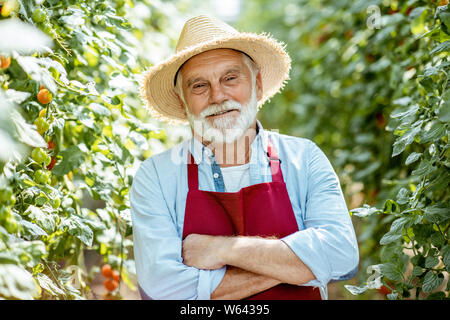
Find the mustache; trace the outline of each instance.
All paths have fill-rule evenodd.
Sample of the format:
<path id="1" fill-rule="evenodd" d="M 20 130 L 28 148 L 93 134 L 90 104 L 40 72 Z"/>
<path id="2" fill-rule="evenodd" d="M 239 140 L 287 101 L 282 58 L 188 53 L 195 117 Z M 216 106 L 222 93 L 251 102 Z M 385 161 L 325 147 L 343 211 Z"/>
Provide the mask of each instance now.
<path id="1" fill-rule="evenodd" d="M 232 100 L 228 100 L 221 104 L 213 104 L 208 107 L 200 113 L 201 118 L 205 118 L 211 115 L 217 114 L 217 113 L 226 111 L 235 110 L 239 110 L 239 112 L 242 108 L 241 104 L 237 102 Z"/>

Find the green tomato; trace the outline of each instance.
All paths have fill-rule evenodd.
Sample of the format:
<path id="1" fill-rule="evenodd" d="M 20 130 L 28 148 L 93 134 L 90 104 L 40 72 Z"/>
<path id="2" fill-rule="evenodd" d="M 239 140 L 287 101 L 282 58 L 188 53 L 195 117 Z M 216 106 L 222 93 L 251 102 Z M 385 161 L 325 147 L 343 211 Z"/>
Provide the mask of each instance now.
<path id="1" fill-rule="evenodd" d="M 49 128 L 49 124 L 44 118 L 38 117 L 34 122 L 37 128 L 37 130 L 41 135 L 46 132 Z"/>
<path id="2" fill-rule="evenodd" d="M 11 198 L 13 196 L 13 192 L 11 187 L 7 187 L 7 188 L 0 190 L 0 203 L 7 203 Z"/>
<path id="3" fill-rule="evenodd" d="M 10 197 L 10 198 L 8 202 L 10 205 L 14 205 L 16 202 L 16 198 L 14 194 Z"/>
<path id="4" fill-rule="evenodd" d="M 45 21 L 47 16 L 44 10 L 43 10 L 39 8 L 33 12 L 32 17 L 33 21 L 36 23 L 44 22 Z"/>
<path id="5" fill-rule="evenodd" d="M 46 166 L 50 164 L 51 160 L 51 158 L 47 153 L 46 151 L 41 148 L 37 147 L 35 148 L 34 148 L 31 154 L 32 159 L 41 165 L 43 164 L 47 165 Z"/>
<path id="6" fill-rule="evenodd" d="M 5 228 L 8 232 L 12 234 L 12 233 L 16 233 L 18 229 L 18 224 L 16 220 L 13 215 L 10 215 L 6 220 L 4 224 Z"/>
<path id="7" fill-rule="evenodd" d="M 41 170 L 37 170 L 34 174 L 34 178 L 35 182 L 39 183 L 40 184 L 45 184 L 49 181 L 50 177 L 50 172 L 48 171 Z"/>
<path id="8" fill-rule="evenodd" d="M 6 221 L 6 219 L 8 219 L 11 215 L 11 213 L 9 207 L 3 206 L 0 209 L 0 221 Z"/>

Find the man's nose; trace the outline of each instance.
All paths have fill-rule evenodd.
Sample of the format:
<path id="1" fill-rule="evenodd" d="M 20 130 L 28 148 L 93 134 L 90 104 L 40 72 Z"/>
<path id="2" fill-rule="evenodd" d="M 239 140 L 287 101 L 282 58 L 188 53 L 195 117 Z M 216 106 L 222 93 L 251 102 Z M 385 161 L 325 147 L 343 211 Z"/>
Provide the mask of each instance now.
<path id="1" fill-rule="evenodd" d="M 227 96 L 226 93 L 222 87 L 220 83 L 216 83 L 218 84 L 211 84 L 210 91 L 209 104 L 221 104 L 227 100 Z"/>

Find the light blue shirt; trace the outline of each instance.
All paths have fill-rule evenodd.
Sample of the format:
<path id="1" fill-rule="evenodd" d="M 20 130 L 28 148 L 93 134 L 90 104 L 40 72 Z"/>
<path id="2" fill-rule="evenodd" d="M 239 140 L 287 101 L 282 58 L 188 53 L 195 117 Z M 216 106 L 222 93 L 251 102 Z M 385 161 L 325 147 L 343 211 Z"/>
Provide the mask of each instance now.
<path id="1" fill-rule="evenodd" d="M 227 267 L 215 270 L 202 270 L 184 265 L 181 257 L 184 216 L 188 189 L 187 174 L 187 149 L 191 152 L 198 166 L 199 190 L 225 192 L 221 170 L 211 151 L 195 138 L 191 137 L 172 148 L 158 154 L 153 155 L 141 163 L 135 175 L 130 193 L 130 201 L 133 229 L 134 251 L 138 284 L 151 299 L 210 299 L 210 295 L 221 282 Z M 327 157 L 315 143 L 308 139 L 281 134 L 276 131 L 265 130 L 257 119 L 258 132 L 251 145 L 250 174 L 251 185 L 264 182 L 271 182 L 271 174 L 267 152 L 267 137 L 269 137 L 281 161 L 281 168 L 298 226 L 298 231 L 282 239 L 293 251 L 312 271 L 316 279 L 304 284 L 321 288 L 322 297 L 326 299 L 326 286 L 331 281 L 346 280 L 352 278 L 356 273 L 359 260 L 358 247 L 354 230 L 337 175 Z"/>

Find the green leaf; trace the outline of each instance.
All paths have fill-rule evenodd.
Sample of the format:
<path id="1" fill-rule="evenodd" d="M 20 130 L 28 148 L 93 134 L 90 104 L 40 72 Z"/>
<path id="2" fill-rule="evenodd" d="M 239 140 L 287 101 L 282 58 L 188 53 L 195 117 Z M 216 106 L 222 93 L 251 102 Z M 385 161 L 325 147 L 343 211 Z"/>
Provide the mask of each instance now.
<path id="1" fill-rule="evenodd" d="M 65 149 L 59 154 L 64 158 L 56 164 L 52 171 L 53 174 L 61 176 L 64 175 L 77 168 L 83 163 L 84 159 L 84 155 L 79 147 L 73 145 Z"/>
<path id="2" fill-rule="evenodd" d="M 27 209 L 24 214 L 29 216 L 35 223 L 48 233 L 53 233 L 56 229 L 56 227 L 58 218 L 59 217 L 54 214 L 48 212 L 44 212 L 39 208 L 35 206 L 31 205 L 27 208 Z"/>
<path id="3" fill-rule="evenodd" d="M 435 289 L 442 283 L 443 279 L 443 278 L 440 277 L 432 271 L 431 270 L 427 272 L 424 278 L 424 283 L 423 281 L 422 289 L 425 293 L 429 293 Z"/>
<path id="4" fill-rule="evenodd" d="M 385 245 L 393 242 L 401 238 L 402 237 L 402 233 L 393 233 L 389 232 L 385 234 L 384 234 L 382 238 L 380 239 L 380 243 L 381 245 Z"/>
<path id="5" fill-rule="evenodd" d="M 106 107 L 97 103 L 91 103 L 89 106 L 90 109 L 96 116 L 101 117 L 107 117 L 111 115 L 111 111 Z"/>
<path id="6" fill-rule="evenodd" d="M 425 268 L 431 268 L 435 266 L 439 263 L 439 259 L 438 258 L 433 256 L 430 256 L 426 258 L 425 263 Z"/>
<path id="7" fill-rule="evenodd" d="M 399 110 L 395 110 L 390 116 L 391 118 L 403 120 L 407 118 L 411 117 L 415 115 L 419 109 L 419 107 L 417 104 L 413 104 L 405 110 L 404 108 L 403 108 Z M 395 100 L 394 103 L 406 103 L 407 102 L 401 99 L 397 99 L 399 100 Z"/>
<path id="8" fill-rule="evenodd" d="M 393 149 L 392 157 L 393 157 L 403 152 L 406 147 L 407 146 L 413 142 L 416 136 L 416 135 L 420 133 L 420 126 L 417 126 L 406 131 L 406 132 L 403 136 L 399 138 L 394 142 Z"/>
<path id="9" fill-rule="evenodd" d="M 56 92 L 57 86 L 50 72 L 46 66 L 41 66 L 41 64 L 45 64 L 45 62 L 35 57 L 29 56 L 17 56 L 16 60 L 23 70 L 28 74 L 30 78 L 44 85 L 48 90 L 52 92 Z"/>
<path id="10" fill-rule="evenodd" d="M 413 101 L 411 97 L 410 96 L 406 96 L 397 99 L 392 102 L 394 105 L 404 106 L 408 106 Z M 396 118 L 400 116 L 400 114 L 391 114 L 391 117 Z M 414 110 L 417 111 L 417 110 L 418 109 Z"/>
<path id="11" fill-rule="evenodd" d="M 400 211 L 399 204 L 395 201 L 391 199 L 387 199 L 389 200 L 386 200 L 384 206 L 383 211 L 385 214 L 396 213 Z"/>
<path id="12" fill-rule="evenodd" d="M 395 243 L 390 243 L 392 244 L 385 245 L 381 247 L 380 252 L 380 258 L 382 262 L 386 262 L 393 258 L 393 257 L 401 255 L 401 247 L 399 246 Z"/>
<path id="13" fill-rule="evenodd" d="M 411 262 L 414 266 L 418 266 L 423 267 L 424 265 L 425 259 L 422 254 L 418 253 L 418 254 L 414 256 L 411 258 Z"/>
<path id="14" fill-rule="evenodd" d="M 430 52 L 431 55 L 433 55 L 441 52 L 448 51 L 450 50 L 450 41 L 446 41 L 442 43 L 441 43 L 435 47 Z"/>
<path id="15" fill-rule="evenodd" d="M 62 118 L 58 118 L 60 119 L 56 119 L 50 124 L 49 129 L 47 133 L 48 135 L 52 135 L 58 131 L 63 129 L 65 124 L 65 120 Z"/>
<path id="16" fill-rule="evenodd" d="M 450 101 L 448 100 L 447 100 L 440 106 L 438 114 L 438 118 L 440 121 L 445 123 L 450 122 Z M 450 99 L 450 94 L 448 94 L 447 95 L 449 99 Z M 450 91 L 448 92 L 450 93 Z"/>
<path id="17" fill-rule="evenodd" d="M 45 245 L 42 241 L 38 240 L 31 241 L 24 241 L 18 242 L 13 244 L 13 250 L 17 252 L 20 257 L 22 264 L 28 267 L 33 267 L 39 263 L 43 259 L 47 252 Z"/>
<path id="18" fill-rule="evenodd" d="M 47 236 L 48 234 L 41 228 L 37 225 L 26 220 L 22 220 L 21 223 L 21 224 L 24 229 L 24 233 L 33 237 Z"/>
<path id="19" fill-rule="evenodd" d="M 409 165 L 409 164 L 413 163 L 419 159 L 422 154 L 423 153 L 421 153 L 414 152 L 410 154 L 407 158 L 405 162 L 405 165 Z"/>
<path id="20" fill-rule="evenodd" d="M 406 204 L 409 200 L 409 191 L 405 188 L 401 188 L 397 194 L 396 198 L 398 203 L 401 204 Z"/>
<path id="21" fill-rule="evenodd" d="M 389 232 L 393 234 L 396 233 L 402 233 L 403 229 L 405 229 L 411 226 L 415 219 L 415 217 L 413 216 L 404 216 L 406 217 L 401 217 L 397 219 L 392 222 L 391 227 Z"/>
<path id="22" fill-rule="evenodd" d="M 17 91 L 13 89 L 7 89 L 5 93 L 8 100 L 14 103 L 19 104 L 21 103 L 27 99 L 32 95 L 28 92 Z"/>
<path id="23" fill-rule="evenodd" d="M 450 245 L 447 245 L 443 247 L 441 252 L 443 261 L 446 266 L 450 266 Z"/>
<path id="24" fill-rule="evenodd" d="M 409 17 L 411 19 L 415 19 L 421 16 L 421 14 L 428 8 L 424 7 L 417 7 L 415 8 L 410 12 Z"/>
<path id="25" fill-rule="evenodd" d="M 435 204 L 437 205 L 430 206 L 425 208 L 424 213 L 425 218 L 429 221 L 435 223 L 442 223 L 450 219 L 450 211 L 448 207 L 444 205 L 440 204 Z"/>
<path id="26" fill-rule="evenodd" d="M 422 267 L 418 266 L 414 266 L 413 270 L 412 271 L 412 275 L 415 276 L 419 276 L 423 274 L 424 270 Z"/>
<path id="27" fill-rule="evenodd" d="M 425 130 L 420 133 L 420 137 L 421 143 L 426 143 L 440 138 L 444 135 L 446 134 L 446 125 L 438 121 L 433 121 L 429 130 L 425 131 Z"/>
<path id="28" fill-rule="evenodd" d="M 435 16 L 439 18 L 441 22 L 441 26 L 442 30 L 448 34 L 450 33 L 450 6 L 448 5 L 444 6 L 441 6 L 437 8 Z"/>
<path id="29" fill-rule="evenodd" d="M 33 280 L 32 275 L 26 270 L 22 267 L 12 264 L 0 264 L 0 296 L 4 297 L 8 299 L 31 300 L 38 297 L 39 293 L 39 289 L 37 285 Z"/>
<path id="30" fill-rule="evenodd" d="M 36 277 L 42 289 L 46 290 L 49 294 L 53 296 L 64 295 L 64 291 L 59 288 L 57 284 L 56 284 L 46 275 L 42 273 L 41 273 L 36 276 Z"/>
<path id="31" fill-rule="evenodd" d="M 74 236 L 81 240 L 86 246 L 92 246 L 92 243 L 94 235 L 92 229 L 88 225 L 84 223 L 84 219 L 81 218 L 75 215 L 72 215 L 66 218 L 62 218 L 61 228 L 66 228 L 70 235 Z"/>
<path id="32" fill-rule="evenodd" d="M 426 299 L 429 300 L 445 300 L 446 298 L 446 294 L 444 292 L 440 291 L 439 292 L 435 292 L 429 295 Z"/>
<path id="33" fill-rule="evenodd" d="M 12 110 L 11 117 L 16 127 L 19 138 L 22 142 L 30 146 L 35 147 L 46 147 L 47 145 L 45 141 L 39 133 L 35 129 L 32 125 L 28 124 L 16 110 Z"/>
<path id="34" fill-rule="evenodd" d="M 431 242 L 435 247 L 440 248 L 445 243 L 445 239 L 443 235 L 441 233 L 437 232 L 431 236 Z"/>
<path id="35" fill-rule="evenodd" d="M 401 281 L 402 279 L 402 272 L 400 267 L 396 264 L 392 262 L 387 262 L 389 263 L 382 264 L 380 265 L 382 274 L 388 278 L 389 279 L 395 281 Z"/>
<path id="36" fill-rule="evenodd" d="M 423 159 L 422 160 L 419 165 L 411 174 L 414 176 L 424 176 L 429 174 L 435 171 L 437 168 L 434 166 L 432 164 L 429 160 Z"/>

